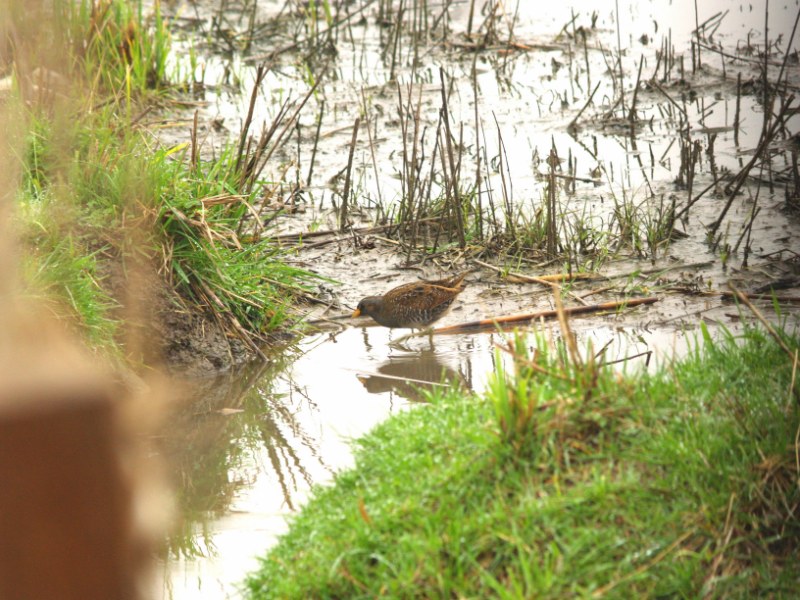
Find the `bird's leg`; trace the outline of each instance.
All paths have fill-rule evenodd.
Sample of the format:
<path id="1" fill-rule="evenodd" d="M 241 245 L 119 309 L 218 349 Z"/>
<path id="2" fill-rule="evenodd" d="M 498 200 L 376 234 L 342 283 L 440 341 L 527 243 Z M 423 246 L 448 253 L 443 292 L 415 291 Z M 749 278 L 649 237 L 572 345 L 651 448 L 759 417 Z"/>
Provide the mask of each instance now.
<path id="1" fill-rule="evenodd" d="M 412 328 L 411 333 L 402 335 L 396 339 L 390 339 L 389 343 L 387 344 L 389 348 L 402 350 L 404 351 L 408 351 L 408 349 L 403 343 L 415 334 Z M 389 332 L 393 331 L 391 328 Z"/>

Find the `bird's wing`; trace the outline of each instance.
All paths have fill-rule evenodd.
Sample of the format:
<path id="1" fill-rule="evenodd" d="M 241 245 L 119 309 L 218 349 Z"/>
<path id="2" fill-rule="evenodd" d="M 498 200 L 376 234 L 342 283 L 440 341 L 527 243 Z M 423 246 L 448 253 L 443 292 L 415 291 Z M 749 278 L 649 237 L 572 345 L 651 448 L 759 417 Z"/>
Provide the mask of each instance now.
<path id="1" fill-rule="evenodd" d="M 461 290 L 460 288 L 450 288 L 442 286 L 424 283 L 412 283 L 393 289 L 384 296 L 384 300 L 392 303 L 422 311 L 431 310 L 443 304 L 449 304 Z"/>

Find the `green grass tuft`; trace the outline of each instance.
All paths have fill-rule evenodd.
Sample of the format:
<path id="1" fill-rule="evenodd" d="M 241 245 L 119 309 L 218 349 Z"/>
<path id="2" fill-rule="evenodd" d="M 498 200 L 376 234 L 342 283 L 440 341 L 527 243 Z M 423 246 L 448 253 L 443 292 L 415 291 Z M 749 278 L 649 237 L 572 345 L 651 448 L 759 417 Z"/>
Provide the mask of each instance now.
<path id="1" fill-rule="evenodd" d="M 167 87 L 170 37 L 156 2 L 155 13 L 147 17 L 141 2 L 119 0 L 85 1 L 57 7 L 55 14 L 18 12 L 19 23 L 42 19 L 41 45 L 60 57 L 49 62 L 62 70 L 49 74 L 53 88 L 35 95 L 20 85 L 18 105 L 27 122 L 26 145 L 20 159 L 23 175 L 18 197 L 19 226 L 26 256 L 23 274 L 26 295 L 43 298 L 58 316 L 67 318 L 92 346 L 114 352 L 123 313 L 109 295 L 120 291 L 119 281 L 106 286 L 99 273 L 125 274 L 143 265 L 159 269 L 166 283 L 173 284 L 182 297 L 215 318 L 232 338 L 244 340 L 251 348 L 290 317 L 290 304 L 312 275 L 286 264 L 282 251 L 271 243 L 257 216 L 257 203 L 269 197 L 274 187 L 268 179 L 257 177 L 264 165 L 232 144 L 211 161 L 187 156 L 188 143 L 169 149 L 152 147 L 152 138 L 138 128 L 133 115 L 143 115 L 154 91 L 162 95 Z"/>
<path id="2" fill-rule="evenodd" d="M 320 488 L 246 584 L 250 598 L 483 597 L 721 597 L 792 596 L 798 585 L 799 495 L 793 443 L 799 422 L 797 406 L 790 393 L 791 363 L 771 339 L 752 329 L 740 341 L 729 336 L 652 375 L 627 376 L 592 364 L 579 369 L 541 347 L 532 358 L 516 347 L 516 374 L 499 374 L 485 397 L 451 395 L 432 398 L 432 404 L 392 417 L 357 444 L 356 468 L 338 476 L 333 486 Z"/>

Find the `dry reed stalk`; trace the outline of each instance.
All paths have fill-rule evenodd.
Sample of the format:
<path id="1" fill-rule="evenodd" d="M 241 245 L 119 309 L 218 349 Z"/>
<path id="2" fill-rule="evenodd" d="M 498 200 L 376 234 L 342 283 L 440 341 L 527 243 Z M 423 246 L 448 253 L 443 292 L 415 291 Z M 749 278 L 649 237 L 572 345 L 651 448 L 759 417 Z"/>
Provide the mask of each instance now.
<path id="1" fill-rule="evenodd" d="M 546 252 L 548 257 L 552 258 L 556 256 L 558 245 L 558 241 L 556 191 L 556 183 L 555 170 L 558 165 L 558 156 L 554 141 L 552 140 L 550 152 L 548 158 L 548 178 L 546 208 Z"/>
<path id="2" fill-rule="evenodd" d="M 346 175 L 341 207 L 339 218 L 339 226 L 341 232 L 348 226 L 348 209 L 350 198 L 353 159 L 360 123 L 360 117 L 357 117 L 354 123 L 349 152 L 348 160 L 346 170 Z"/>
<path id="3" fill-rule="evenodd" d="M 454 210 L 459 243 L 459 247 L 463 249 L 466 245 L 466 240 L 464 228 L 464 220 L 462 212 L 462 201 L 459 186 L 459 171 L 456 165 L 455 154 L 452 143 L 452 136 L 449 113 L 448 98 L 445 83 L 445 76 L 444 69 L 440 67 L 439 74 L 440 74 L 442 105 L 441 109 L 444 123 L 444 130 L 443 134 L 446 142 L 445 146 L 450 169 L 450 184 L 447 188 L 452 190 L 452 195 L 448 197 L 451 201 L 451 206 Z"/>
<path id="4" fill-rule="evenodd" d="M 715 235 L 722 223 L 736 196 L 746 180 L 749 173 L 755 165 L 765 154 L 767 149 L 783 126 L 784 122 L 795 110 L 792 104 L 795 95 L 790 95 L 786 102 L 781 109 L 772 125 L 762 134 L 761 138 L 752 158 L 728 184 L 725 190 L 729 197 L 719 216 L 709 227 L 709 231 L 711 235 Z"/>
<path id="5" fill-rule="evenodd" d="M 573 364 L 580 371 L 583 367 L 583 361 L 577 346 L 577 341 L 574 333 L 569 326 L 569 320 L 561 299 L 560 288 L 553 288 L 553 299 L 556 306 L 556 313 L 563 340 L 566 346 Z"/>
<path id="6" fill-rule="evenodd" d="M 246 117 L 241 129 L 235 169 L 239 170 L 244 156 L 244 151 L 253 117 L 256 102 L 259 88 L 267 73 L 266 65 L 262 64 L 256 68 L 255 78 Z"/>
<path id="7" fill-rule="evenodd" d="M 380 181 L 381 178 L 377 163 L 375 151 L 375 141 L 373 138 L 372 127 L 368 116 L 366 116 L 367 121 L 366 126 L 372 165 L 375 177 L 376 188 L 378 195 L 378 204 L 383 207 L 383 200 Z M 362 104 L 362 110 L 365 115 L 367 115 L 367 104 L 363 86 L 360 92 L 361 92 Z"/>
<path id="8" fill-rule="evenodd" d="M 602 82 L 598 82 L 598 83 L 592 91 L 588 98 L 586 102 L 577 114 L 570 123 L 567 128 L 568 131 L 574 131 L 577 122 L 583 113 L 592 101 L 595 94 L 599 88 Z"/>
<path id="9" fill-rule="evenodd" d="M 416 337 L 421 335 L 436 334 L 458 334 L 488 330 L 495 331 L 498 326 L 506 327 L 529 323 L 541 319 L 550 319 L 558 317 L 558 310 L 547 310 L 517 315 L 510 315 L 483 319 L 434 329 L 430 331 L 417 332 L 406 337 Z M 658 297 L 645 297 L 585 306 L 563 308 L 563 313 L 569 316 L 609 311 L 617 311 L 638 306 L 651 304 L 658 301 Z"/>
<path id="10" fill-rule="evenodd" d="M 741 292 L 729 281 L 728 286 L 734 296 L 748 308 L 764 326 L 770 335 L 793 362 L 795 358 L 795 354 L 786 344 L 776 331 L 754 304 L 750 300 L 747 295 Z"/>
<path id="11" fill-rule="evenodd" d="M 311 186 L 313 171 L 320 138 L 321 127 L 324 113 L 325 103 L 324 97 L 320 102 L 319 114 L 316 126 L 314 139 L 308 173 L 306 180 L 306 185 Z"/>
<path id="12" fill-rule="evenodd" d="M 630 109 L 628 117 L 632 127 L 636 120 L 636 106 L 638 95 L 639 88 L 641 80 L 641 75 L 644 58 L 642 55 L 640 58 L 636 82 L 633 93 Z"/>
<path id="13" fill-rule="evenodd" d="M 482 208 L 481 188 L 482 180 L 481 174 L 480 127 L 477 76 L 477 52 L 474 56 L 471 71 L 471 82 L 473 94 L 474 117 L 475 144 L 477 149 L 476 154 L 476 170 L 474 187 L 478 205 L 477 210 L 478 215 L 479 239 L 484 240 L 483 206 Z M 470 28 L 471 26 L 472 11 L 474 7 L 474 0 L 472 0 L 470 10 Z"/>

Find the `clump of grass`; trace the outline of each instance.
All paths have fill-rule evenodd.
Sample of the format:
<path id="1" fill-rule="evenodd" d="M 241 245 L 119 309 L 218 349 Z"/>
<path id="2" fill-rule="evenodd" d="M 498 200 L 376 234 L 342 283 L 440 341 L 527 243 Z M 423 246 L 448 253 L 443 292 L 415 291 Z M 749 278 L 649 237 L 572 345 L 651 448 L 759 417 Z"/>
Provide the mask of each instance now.
<path id="1" fill-rule="evenodd" d="M 243 131 L 241 144 L 224 149 L 219 157 L 205 162 L 197 157 L 196 139 L 172 149 L 151 148 L 148 137 L 137 128 L 134 114 L 141 114 L 150 89 L 164 86 L 170 39 L 157 5 L 151 19 L 144 16 L 141 3 L 112 0 L 59 6 L 55 14 L 62 19 L 60 38 L 66 70 L 33 83 L 40 96 L 34 97 L 20 84 L 20 99 L 26 100 L 24 114 L 28 122 L 27 150 L 21 161 L 24 175 L 19 195 L 22 237 L 29 250 L 24 272 L 29 293 L 49 298 L 59 315 L 70 314 L 96 347 L 114 347 L 121 313 L 113 314 L 112 291 L 99 274 L 113 271 L 128 274 L 131 269 L 159 267 L 164 278 L 187 300 L 216 319 L 231 338 L 241 339 L 259 354 L 258 342 L 288 319 L 290 299 L 302 290 L 302 281 L 309 274 L 284 264 L 281 252 L 268 241 L 254 200 L 269 200 L 272 186 L 261 173 L 274 148 L 266 146 L 280 121 L 276 121 L 254 146 Z M 17 61 L 22 85 L 40 55 L 19 47 Z M 18 19 L 30 18 L 23 10 Z M 104 268 L 111 262 L 119 268 Z M 191 146 L 191 157 L 183 151 Z"/>
<path id="2" fill-rule="evenodd" d="M 663 195 L 657 202 L 655 198 L 648 198 L 637 204 L 634 200 L 625 198 L 621 199 L 614 197 L 614 208 L 611 223 L 614 231 L 618 231 L 618 248 L 628 248 L 642 258 L 649 258 L 654 261 L 658 257 L 659 250 L 663 250 L 669 243 L 673 233 L 675 208 L 674 202 L 669 206 L 665 206 Z"/>
<path id="3" fill-rule="evenodd" d="M 250 597 L 613 597 L 697 596 L 746 597 L 793 594 L 800 569 L 796 561 L 800 503 L 794 454 L 799 412 L 791 394 L 792 366 L 780 348 L 760 331 L 749 329 L 740 340 L 729 335 L 717 342 L 708 340 L 689 357 L 652 374 L 624 375 L 586 359 L 576 361 L 568 345 L 554 352 L 542 343 L 531 358 L 519 341 L 513 348 L 516 372 L 499 374 L 483 399 L 454 393 L 432 399 L 432 405 L 395 416 L 358 443 L 355 468 L 338 476 L 333 487 L 320 488 L 247 584 Z M 800 343 L 796 337 L 786 339 L 795 349 Z"/>
<path id="4" fill-rule="evenodd" d="M 159 1 L 154 2 L 152 14 L 147 15 L 141 1 L 132 2 L 128 0 L 81 0 L 80 2 L 56 3 L 55 21 L 64 25 L 61 30 L 66 37 L 66 44 L 71 47 L 77 73 L 92 83 L 95 88 L 107 92 L 129 94 L 133 92 L 140 93 L 168 85 L 167 69 L 168 59 L 171 49 L 171 39 L 167 21 L 163 18 Z"/>
<path id="5" fill-rule="evenodd" d="M 22 258 L 21 273 L 27 284 L 27 297 L 49 308 L 52 314 L 84 335 L 90 347 L 101 350 L 112 355 L 116 354 L 115 338 L 118 332 L 118 321 L 111 315 L 117 304 L 98 283 L 99 277 L 96 254 L 83 247 L 83 242 L 69 234 L 65 234 L 49 229 L 42 229 L 36 239 L 36 246 Z M 41 220 L 38 225 L 45 228 Z"/>
<path id="6" fill-rule="evenodd" d="M 60 238 L 68 238 L 73 257 L 86 265 L 100 249 L 105 258 L 124 262 L 141 259 L 164 266 L 164 274 L 187 299 L 193 300 L 214 314 L 233 335 L 255 341 L 287 320 L 290 292 L 302 290 L 297 282 L 308 274 L 281 262 L 281 252 L 265 237 L 248 235 L 247 220 L 252 211 L 251 200 L 264 190 L 258 185 L 248 194 L 237 194 L 238 173 L 230 164 L 235 154 L 231 148 L 217 160 L 192 166 L 168 150 L 149 151 L 139 133 L 107 127 L 109 115 L 101 114 L 76 123 L 72 131 L 59 131 L 59 149 L 46 123 L 37 127 L 38 133 L 31 138 L 30 165 L 21 202 L 29 221 L 41 229 L 37 234 L 33 229 L 28 241 L 42 251 L 40 260 L 46 263 L 52 260 L 44 248 L 60 249 Z M 65 277 L 72 273 L 81 277 L 64 279 L 65 290 L 74 297 L 72 284 L 86 287 L 94 281 L 97 302 L 82 294 L 87 303 L 79 314 L 103 313 L 108 302 L 104 291 L 87 271 L 85 283 L 79 269 L 62 273 Z M 41 225 L 62 210 L 57 225 Z M 57 240 L 50 246 L 42 245 L 43 236 Z M 31 267 L 33 272 L 41 271 L 42 265 Z M 84 247 L 84 256 L 73 251 Z M 129 228 L 140 230 L 134 236 Z"/>
<path id="7" fill-rule="evenodd" d="M 115 341 L 120 324 L 112 314 L 118 304 L 100 283 L 101 277 L 97 258 L 105 250 L 104 236 L 85 236 L 85 215 L 91 213 L 91 201 L 80 196 L 81 188 L 103 195 L 104 188 L 94 189 L 83 177 L 82 162 L 76 155 L 74 163 L 59 154 L 52 121 L 32 117 L 21 187 L 18 196 L 18 229 L 24 249 L 21 265 L 21 275 L 26 296 L 47 306 L 51 312 L 84 336 L 91 347 L 113 355 L 118 350 Z M 98 224 L 106 221 L 98 216 Z"/>
<path id="8" fill-rule="evenodd" d="M 164 257 L 170 266 L 171 278 L 190 298 L 212 308 L 237 330 L 241 328 L 256 335 L 272 330 L 283 324 L 289 315 L 289 300 L 293 293 L 302 292 L 302 280 L 310 277 L 309 272 L 286 265 L 281 259 L 284 253 L 259 231 L 253 236 L 249 222 L 256 196 L 264 191 L 259 186 L 248 194 L 236 194 L 239 173 L 229 165 L 235 158 L 234 148 L 228 148 L 215 163 L 201 164 L 191 177 L 183 161 L 170 161 L 163 152 L 156 154 L 154 160 L 165 172 L 158 213 L 159 225 L 162 229 Z"/>

